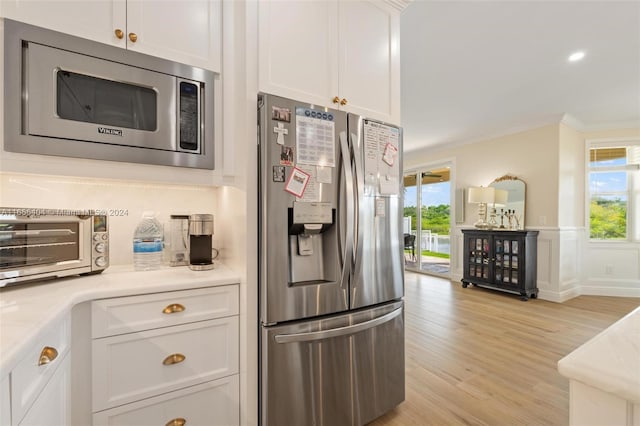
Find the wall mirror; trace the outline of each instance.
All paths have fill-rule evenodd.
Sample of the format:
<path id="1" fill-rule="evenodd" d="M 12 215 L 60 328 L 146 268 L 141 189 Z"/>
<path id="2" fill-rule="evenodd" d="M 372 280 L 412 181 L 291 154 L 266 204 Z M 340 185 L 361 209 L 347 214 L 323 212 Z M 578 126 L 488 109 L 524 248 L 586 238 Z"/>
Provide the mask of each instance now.
<path id="1" fill-rule="evenodd" d="M 507 203 L 503 206 L 496 205 L 497 214 L 499 215 L 502 209 L 505 213 L 509 210 L 515 211 L 513 220 L 517 220 L 517 228 L 524 229 L 525 221 L 525 210 L 526 186 L 524 181 L 514 176 L 509 175 L 505 175 L 494 180 L 489 186 L 499 189 L 505 190 L 508 192 Z M 507 218 L 505 215 L 505 227 L 506 225 Z"/>

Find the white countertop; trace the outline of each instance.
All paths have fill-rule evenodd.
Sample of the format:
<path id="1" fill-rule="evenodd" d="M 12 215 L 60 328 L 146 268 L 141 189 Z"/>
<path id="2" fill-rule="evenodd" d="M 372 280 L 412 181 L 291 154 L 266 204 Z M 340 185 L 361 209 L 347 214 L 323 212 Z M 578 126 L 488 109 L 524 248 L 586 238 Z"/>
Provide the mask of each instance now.
<path id="1" fill-rule="evenodd" d="M 177 290 L 181 290 L 240 283 L 239 275 L 222 265 L 216 265 L 215 269 L 208 271 L 192 271 L 187 266 L 175 267 L 164 267 L 160 270 L 139 272 L 134 271 L 132 266 L 118 266 L 109 268 L 99 275 L 69 277 L 56 280 L 4 288 L 0 290 L 0 380 L 18 363 L 21 350 L 29 347 L 48 324 L 69 313 L 74 305 L 87 301 L 98 299 Z"/>
<path id="2" fill-rule="evenodd" d="M 636 403 L 640 403 L 640 309 L 639 307 L 565 357 L 558 362 L 558 370 L 565 377 L 599 389 Z"/>

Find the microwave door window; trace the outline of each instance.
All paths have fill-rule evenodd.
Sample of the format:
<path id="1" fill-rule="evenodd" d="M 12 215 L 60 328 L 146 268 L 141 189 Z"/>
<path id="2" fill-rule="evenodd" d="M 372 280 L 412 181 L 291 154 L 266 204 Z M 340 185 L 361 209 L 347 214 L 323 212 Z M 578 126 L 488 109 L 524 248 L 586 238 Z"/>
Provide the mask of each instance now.
<path id="1" fill-rule="evenodd" d="M 152 89 L 131 84 L 108 80 L 62 70 L 58 70 L 56 78 L 57 94 L 57 113 L 59 117 L 70 120 L 116 127 L 148 131 L 157 131 L 157 93 Z"/>
<path id="2" fill-rule="evenodd" d="M 77 260 L 80 256 L 79 237 L 79 224 L 75 222 L 69 223 L 32 223 L 0 224 L 0 270 L 11 269 L 18 267 L 32 266 Z"/>

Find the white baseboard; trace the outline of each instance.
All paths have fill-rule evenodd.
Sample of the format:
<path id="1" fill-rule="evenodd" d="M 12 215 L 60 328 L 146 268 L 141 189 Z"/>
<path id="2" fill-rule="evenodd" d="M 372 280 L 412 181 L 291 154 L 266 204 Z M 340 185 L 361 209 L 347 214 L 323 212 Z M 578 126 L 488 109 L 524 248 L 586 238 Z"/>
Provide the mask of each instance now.
<path id="1" fill-rule="evenodd" d="M 585 284 L 581 286 L 581 294 L 584 295 L 605 296 L 622 297 L 635 297 L 640 298 L 640 286 L 634 287 L 613 286 L 609 285 Z"/>

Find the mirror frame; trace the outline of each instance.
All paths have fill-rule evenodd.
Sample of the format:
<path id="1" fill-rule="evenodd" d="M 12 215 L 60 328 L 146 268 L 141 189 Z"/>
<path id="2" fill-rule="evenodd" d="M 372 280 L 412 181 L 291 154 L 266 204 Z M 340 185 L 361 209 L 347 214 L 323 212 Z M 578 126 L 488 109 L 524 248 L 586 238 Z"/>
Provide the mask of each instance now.
<path id="1" fill-rule="evenodd" d="M 507 190 L 509 194 L 506 206 L 502 208 L 505 212 L 508 210 L 515 210 L 515 216 L 512 220 L 516 227 L 511 229 L 525 229 L 526 195 L 526 183 L 521 179 L 512 175 L 505 175 L 495 179 L 488 185 L 497 189 Z M 510 201 L 509 199 L 513 193 L 522 190 L 522 201 Z M 508 219 L 505 215 L 504 220 L 506 229 L 510 229 L 507 223 L 509 223 Z"/>

